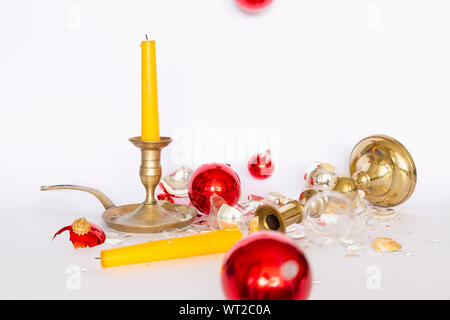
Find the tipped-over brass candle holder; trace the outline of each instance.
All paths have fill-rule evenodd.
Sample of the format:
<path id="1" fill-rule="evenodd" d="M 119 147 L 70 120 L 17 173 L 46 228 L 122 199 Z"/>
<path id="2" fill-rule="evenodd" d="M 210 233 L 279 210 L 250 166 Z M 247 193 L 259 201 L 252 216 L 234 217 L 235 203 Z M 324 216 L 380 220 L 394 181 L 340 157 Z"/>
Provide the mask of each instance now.
<path id="1" fill-rule="evenodd" d="M 154 192 L 160 180 L 162 171 L 160 161 L 161 149 L 165 147 L 173 140 L 168 137 L 161 137 L 159 141 L 142 141 L 140 137 L 134 137 L 129 139 L 134 145 L 141 149 L 140 179 L 146 190 L 146 197 L 143 203 L 117 206 L 104 194 L 97 189 L 73 185 L 61 185 L 40 187 L 42 191 L 48 190 L 69 189 L 84 191 L 93 194 L 102 204 L 106 210 L 102 215 L 103 220 L 111 227 L 117 230 L 128 232 L 141 233 L 149 233 L 160 232 L 169 229 L 183 227 L 191 223 L 197 214 L 195 208 L 189 206 L 170 203 L 163 201 L 158 201 L 155 199 Z"/>
<path id="2" fill-rule="evenodd" d="M 368 201 L 377 206 L 390 207 L 398 205 L 406 201 L 412 194 L 416 186 L 417 176 L 414 162 L 408 150 L 398 141 L 385 135 L 374 135 L 361 140 L 354 148 L 350 157 L 350 176 L 338 176 L 331 182 L 328 190 L 341 192 L 351 200 L 355 200 L 358 194 L 358 190 L 363 190 Z M 320 191 L 315 189 L 306 189 L 301 194 L 298 201 L 292 201 L 278 209 L 269 205 L 258 206 L 254 216 L 258 217 L 258 230 L 270 230 L 285 232 L 287 226 L 293 223 L 298 223 L 302 221 L 305 205 L 308 200 Z M 311 214 L 320 215 L 326 205 L 327 198 L 323 197 L 311 205 Z"/>
<path id="3" fill-rule="evenodd" d="M 366 138 L 358 142 L 351 153 L 350 160 L 350 176 L 338 176 L 330 183 L 330 190 L 342 192 L 352 200 L 356 198 L 359 189 L 365 191 L 365 198 L 372 204 L 383 207 L 391 207 L 396 206 L 406 201 L 413 194 L 417 180 L 417 176 L 415 164 L 408 150 L 398 141 L 390 137 L 383 135 L 375 135 Z"/>

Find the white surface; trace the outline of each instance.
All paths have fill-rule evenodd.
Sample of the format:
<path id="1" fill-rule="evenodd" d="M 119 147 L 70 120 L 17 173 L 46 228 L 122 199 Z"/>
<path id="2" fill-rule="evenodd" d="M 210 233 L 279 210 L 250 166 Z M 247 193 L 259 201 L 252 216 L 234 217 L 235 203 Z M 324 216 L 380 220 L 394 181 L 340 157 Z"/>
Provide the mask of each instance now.
<path id="1" fill-rule="evenodd" d="M 450 198 L 448 189 L 450 148 L 449 110 L 450 52 L 448 1 L 299 1 L 277 0 L 266 10 L 257 15 L 246 14 L 237 8 L 233 0 L 161 1 L 8 1 L 0 3 L 0 130 L 1 152 L 0 165 L 1 233 L 0 298 L 223 298 L 219 280 L 219 272 L 222 256 L 210 256 L 102 271 L 94 258 L 103 247 L 74 251 L 64 236 L 52 243 L 49 238 L 58 228 L 83 215 L 101 225 L 101 205 L 87 194 L 72 191 L 40 193 L 39 185 L 70 183 L 98 187 L 119 204 L 142 201 L 143 193 L 138 174 L 139 152 L 126 140 L 140 132 L 140 43 L 146 32 L 157 41 L 161 135 L 171 135 L 176 141 L 163 152 L 164 173 L 169 173 L 184 163 L 192 167 L 211 161 L 228 162 L 241 175 L 244 193 L 265 194 L 272 190 L 295 198 L 302 189 L 300 178 L 305 166 L 315 160 L 333 162 L 340 172 L 346 172 L 349 153 L 358 140 L 374 133 L 384 133 L 397 138 L 409 148 L 416 162 L 419 177 L 416 192 L 406 206 L 405 220 L 413 235 L 403 244 L 412 255 L 379 256 L 367 254 L 357 258 L 345 258 L 340 250 L 306 249 L 316 281 L 310 298 L 450 298 L 449 259 Z M 263 182 L 252 180 L 244 167 L 248 155 L 267 146 L 274 150 L 277 168 L 273 177 Z M 80 290 L 68 290 L 66 269 L 70 264 L 84 268 Z M 383 283 L 380 290 L 367 290 L 367 266 L 380 265 Z"/>

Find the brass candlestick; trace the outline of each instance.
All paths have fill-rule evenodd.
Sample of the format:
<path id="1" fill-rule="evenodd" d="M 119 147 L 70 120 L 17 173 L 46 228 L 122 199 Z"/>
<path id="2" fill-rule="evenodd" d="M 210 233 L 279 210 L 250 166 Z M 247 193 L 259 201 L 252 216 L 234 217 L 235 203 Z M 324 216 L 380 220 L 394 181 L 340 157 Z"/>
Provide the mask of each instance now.
<path id="1" fill-rule="evenodd" d="M 166 147 L 172 140 L 170 137 L 161 137 L 159 141 L 142 141 L 140 137 L 134 137 L 129 139 L 135 146 L 141 149 L 140 179 L 146 190 L 146 197 L 143 203 L 117 206 L 104 194 L 97 189 L 72 185 L 58 185 L 41 187 L 42 191 L 50 190 L 67 189 L 78 190 L 88 192 L 97 197 L 106 210 L 102 215 L 103 220 L 112 228 L 122 231 L 140 233 L 149 233 L 160 232 L 169 229 L 183 227 L 191 223 L 197 214 L 197 212 L 193 207 L 155 200 L 154 192 L 160 180 L 162 171 L 161 172 L 160 156 L 162 148 Z"/>
<path id="2" fill-rule="evenodd" d="M 330 183 L 329 190 L 340 192 L 352 200 L 356 199 L 359 190 L 363 190 L 368 201 L 375 205 L 386 207 L 396 206 L 406 201 L 413 194 L 417 180 L 417 176 L 415 164 L 408 150 L 399 141 L 384 135 L 374 135 L 361 140 L 354 148 L 350 157 L 350 176 L 338 176 Z M 307 189 L 300 194 L 299 201 L 292 201 L 278 209 L 268 205 L 263 205 L 257 208 L 255 215 L 258 219 L 258 230 L 271 230 L 285 232 L 287 225 L 302 222 L 304 207 L 307 201 L 320 191 L 313 189 Z M 326 206 L 328 199 L 324 197 L 311 204 L 311 213 L 318 217 Z"/>
<path id="3" fill-rule="evenodd" d="M 354 148 L 350 157 L 350 176 L 339 176 L 330 184 L 330 190 L 342 192 L 352 200 L 356 198 L 358 190 L 363 190 L 368 201 L 377 206 L 388 207 L 396 206 L 406 201 L 413 194 L 417 180 L 417 174 L 415 164 L 408 150 L 398 141 L 388 136 L 382 135 L 374 135 L 361 140 Z"/>

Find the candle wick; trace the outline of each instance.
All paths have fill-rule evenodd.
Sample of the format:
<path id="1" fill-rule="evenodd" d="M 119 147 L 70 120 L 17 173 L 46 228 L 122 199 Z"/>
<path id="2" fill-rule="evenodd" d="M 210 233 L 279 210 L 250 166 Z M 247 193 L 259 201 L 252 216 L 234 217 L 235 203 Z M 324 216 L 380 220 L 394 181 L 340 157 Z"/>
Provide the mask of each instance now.
<path id="1" fill-rule="evenodd" d="M 147 34 L 145 34 L 146 40 L 148 40 L 148 38 Z"/>

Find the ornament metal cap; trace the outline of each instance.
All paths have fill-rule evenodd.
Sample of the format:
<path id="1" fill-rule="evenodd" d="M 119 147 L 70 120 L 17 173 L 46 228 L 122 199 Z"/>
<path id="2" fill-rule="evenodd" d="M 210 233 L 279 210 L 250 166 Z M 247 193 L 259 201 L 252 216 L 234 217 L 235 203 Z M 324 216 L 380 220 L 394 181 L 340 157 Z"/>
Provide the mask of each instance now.
<path id="1" fill-rule="evenodd" d="M 72 227 L 73 232 L 78 235 L 83 235 L 87 234 L 91 230 L 91 226 L 89 222 L 89 221 L 84 218 L 80 218 L 78 219 L 77 219 L 73 222 Z"/>

